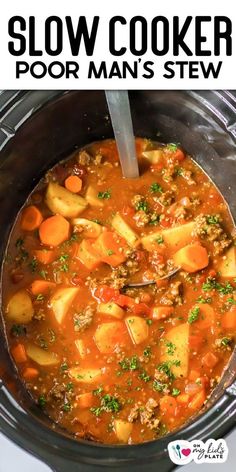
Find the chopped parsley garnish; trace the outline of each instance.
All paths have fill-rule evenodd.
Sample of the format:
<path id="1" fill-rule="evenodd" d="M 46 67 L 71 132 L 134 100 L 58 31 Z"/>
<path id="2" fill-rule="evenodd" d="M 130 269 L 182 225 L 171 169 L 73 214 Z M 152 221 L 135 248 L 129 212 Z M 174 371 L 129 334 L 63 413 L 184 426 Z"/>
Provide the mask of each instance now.
<path id="1" fill-rule="evenodd" d="M 176 349 L 176 348 L 175 344 L 170 341 L 164 340 L 165 346 L 167 347 L 167 351 L 166 351 L 168 355 L 173 356 Z"/>
<path id="2" fill-rule="evenodd" d="M 43 394 L 39 396 L 38 399 L 38 405 L 41 407 L 39 408 L 43 408 L 45 407 L 47 402 L 46 403 L 46 399 L 44 395 Z"/>
<path id="3" fill-rule="evenodd" d="M 178 147 L 178 145 L 174 143 L 168 143 L 166 147 L 168 151 L 175 152 L 177 151 Z"/>
<path id="4" fill-rule="evenodd" d="M 216 290 L 223 295 L 231 294 L 234 290 L 234 287 L 227 281 L 223 284 L 222 284 L 218 282 L 213 278 L 208 277 L 205 283 L 203 283 L 202 288 L 203 291 L 210 291 L 215 289 Z"/>
<path id="5" fill-rule="evenodd" d="M 65 403 L 63 406 L 63 410 L 64 412 L 68 412 L 71 411 L 71 404 L 69 403 Z"/>
<path id="6" fill-rule="evenodd" d="M 36 296 L 35 300 L 38 301 L 44 301 L 44 295 L 40 293 Z"/>
<path id="7" fill-rule="evenodd" d="M 176 167 L 175 170 L 175 175 L 178 176 L 182 176 L 183 172 L 183 168 L 179 167 Z"/>
<path id="8" fill-rule="evenodd" d="M 174 366 L 180 366 L 180 361 L 178 360 L 172 360 L 174 361 L 170 361 L 164 362 L 162 363 L 157 366 L 158 371 L 164 373 L 170 380 L 174 380 L 175 378 L 175 376 L 171 370 L 171 367 Z"/>
<path id="9" fill-rule="evenodd" d="M 144 371 L 141 373 L 140 372 L 139 379 L 144 381 L 145 383 L 150 381 L 151 379 L 151 377 L 146 373 L 148 372 Z"/>
<path id="10" fill-rule="evenodd" d="M 121 408 L 121 406 L 117 398 L 108 394 L 107 394 L 103 396 L 101 400 L 101 406 L 104 410 L 104 411 L 117 413 Z"/>
<path id="11" fill-rule="evenodd" d="M 197 321 L 197 320 L 199 316 L 200 308 L 198 307 L 194 307 L 189 313 L 188 319 L 188 323 L 192 324 L 193 322 Z"/>
<path id="12" fill-rule="evenodd" d="M 61 265 L 59 269 L 60 269 L 61 272 L 68 272 L 69 268 L 69 267 L 67 263 L 65 263 Z"/>
<path id="13" fill-rule="evenodd" d="M 111 191 L 109 190 L 107 190 L 103 192 L 100 191 L 100 193 L 99 191 L 97 195 L 99 199 L 110 199 L 111 197 Z"/>
<path id="14" fill-rule="evenodd" d="M 149 358 L 151 355 L 151 348 L 152 347 L 148 346 L 144 349 L 143 353 L 144 357 Z"/>
<path id="15" fill-rule="evenodd" d="M 212 301 L 212 298 L 210 297 L 205 298 L 201 296 L 199 296 L 196 301 L 198 303 L 203 304 L 208 303 L 209 305 Z"/>
<path id="16" fill-rule="evenodd" d="M 151 326 L 153 322 L 153 320 L 151 319 L 146 319 L 146 322 L 148 326 Z"/>
<path id="17" fill-rule="evenodd" d="M 107 249 L 107 255 L 110 256 L 114 254 L 114 251 L 109 249 L 108 251 Z"/>
<path id="18" fill-rule="evenodd" d="M 223 337 L 221 340 L 221 346 L 225 347 L 230 346 L 231 342 L 232 344 L 232 339 L 227 337 Z"/>
<path id="19" fill-rule="evenodd" d="M 155 182 L 156 183 L 151 184 L 150 189 L 151 192 L 154 193 L 158 192 L 161 193 L 163 192 L 163 189 L 161 185 Z"/>
<path id="20" fill-rule="evenodd" d="M 38 263 L 36 258 L 34 257 L 29 263 L 29 267 L 31 271 L 31 272 L 35 272 L 37 269 Z"/>
<path id="21" fill-rule="evenodd" d="M 40 276 L 45 280 L 46 280 L 48 272 L 44 270 L 41 270 L 39 273 Z"/>
<path id="22" fill-rule="evenodd" d="M 206 218 L 208 224 L 212 225 L 219 224 L 220 220 L 220 219 L 219 215 L 208 215 Z"/>
<path id="23" fill-rule="evenodd" d="M 90 410 L 94 415 L 98 417 L 103 412 L 109 412 L 116 413 L 120 411 L 121 407 L 119 400 L 115 397 L 109 394 L 105 394 L 101 399 L 101 405 L 98 407 L 94 407 L 90 408 Z"/>
<path id="24" fill-rule="evenodd" d="M 235 304 L 236 306 L 236 300 L 233 298 L 231 297 L 227 299 L 227 302 L 231 304 Z"/>
<path id="25" fill-rule="evenodd" d="M 99 417 L 102 412 L 103 412 L 103 408 L 101 407 L 91 407 L 90 410 L 96 417 Z"/>
<path id="26" fill-rule="evenodd" d="M 16 337 L 22 336 L 26 335 L 26 327 L 24 325 L 18 324 L 13 324 L 11 328 L 11 335 L 12 335 Z"/>
<path id="27" fill-rule="evenodd" d="M 62 254 L 58 259 L 58 261 L 62 263 L 66 261 L 69 257 L 69 255 L 67 254 Z"/>
<path id="28" fill-rule="evenodd" d="M 164 243 L 164 240 L 162 236 L 160 235 L 158 235 L 155 239 L 155 243 L 156 241 L 159 245 L 160 244 Z"/>
<path id="29" fill-rule="evenodd" d="M 162 383 L 162 382 L 158 380 L 154 380 L 153 383 L 152 388 L 153 386 L 153 390 L 160 392 L 162 392 L 168 388 L 168 384 L 164 383 Z"/>
<path id="30" fill-rule="evenodd" d="M 135 206 L 135 208 L 137 211 L 141 211 L 140 210 L 145 212 L 146 214 L 149 210 L 149 207 L 147 202 L 148 201 L 143 200 L 139 201 Z"/>
<path id="31" fill-rule="evenodd" d="M 74 389 L 74 384 L 72 382 L 68 382 L 70 383 L 67 383 L 66 388 L 68 392 L 72 392 Z"/>
<path id="32" fill-rule="evenodd" d="M 154 214 L 151 216 L 151 220 L 149 221 L 149 225 L 153 225 L 154 226 L 159 224 L 160 220 L 160 215 Z"/>
<path id="33" fill-rule="evenodd" d="M 137 356 L 135 355 L 130 358 L 126 358 L 119 362 L 119 364 L 122 370 L 129 371 L 135 370 L 139 369 L 139 360 Z"/>
<path id="34" fill-rule="evenodd" d="M 24 244 L 24 239 L 22 238 L 18 238 L 15 243 L 15 245 L 18 249 L 19 248 Z"/>
<path id="35" fill-rule="evenodd" d="M 93 395 L 98 396 L 100 396 L 103 391 L 103 388 L 102 387 L 98 387 L 98 388 L 92 391 Z"/>
<path id="36" fill-rule="evenodd" d="M 180 394 L 180 390 L 177 388 L 173 388 L 172 391 L 172 396 L 178 396 Z"/>
<path id="37" fill-rule="evenodd" d="M 65 362 L 63 362 L 60 367 L 61 372 L 67 371 L 68 369 L 68 364 Z"/>

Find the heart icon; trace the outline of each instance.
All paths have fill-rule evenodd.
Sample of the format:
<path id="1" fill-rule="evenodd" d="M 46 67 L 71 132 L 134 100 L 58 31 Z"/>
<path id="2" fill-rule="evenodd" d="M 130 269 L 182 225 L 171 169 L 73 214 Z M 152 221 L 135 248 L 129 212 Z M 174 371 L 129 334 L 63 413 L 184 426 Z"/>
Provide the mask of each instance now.
<path id="1" fill-rule="evenodd" d="M 189 448 L 185 448 L 187 449 L 182 449 L 181 452 L 183 455 L 187 457 L 187 455 L 188 457 L 191 452 L 191 449 Z"/>

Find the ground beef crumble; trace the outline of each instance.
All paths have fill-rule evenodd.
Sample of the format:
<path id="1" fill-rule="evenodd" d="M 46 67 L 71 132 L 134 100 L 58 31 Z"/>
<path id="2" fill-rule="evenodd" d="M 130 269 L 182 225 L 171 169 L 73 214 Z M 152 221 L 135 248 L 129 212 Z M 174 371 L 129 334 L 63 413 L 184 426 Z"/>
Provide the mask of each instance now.
<path id="1" fill-rule="evenodd" d="M 213 252 L 214 255 L 219 255 L 233 242 L 227 235 L 224 231 L 221 225 L 222 221 L 220 215 L 205 215 L 201 214 L 196 217 L 195 222 L 195 227 L 193 233 L 194 236 L 197 236 L 206 241 L 213 242 L 214 247 Z"/>

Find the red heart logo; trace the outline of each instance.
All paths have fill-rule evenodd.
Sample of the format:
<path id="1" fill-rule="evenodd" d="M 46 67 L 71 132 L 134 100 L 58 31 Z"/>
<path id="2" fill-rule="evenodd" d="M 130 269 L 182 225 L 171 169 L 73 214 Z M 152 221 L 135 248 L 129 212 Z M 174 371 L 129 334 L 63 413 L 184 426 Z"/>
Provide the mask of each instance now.
<path id="1" fill-rule="evenodd" d="M 189 448 L 185 448 L 187 449 L 182 449 L 181 451 L 183 455 L 187 457 L 187 455 L 188 457 L 191 452 L 191 449 Z"/>

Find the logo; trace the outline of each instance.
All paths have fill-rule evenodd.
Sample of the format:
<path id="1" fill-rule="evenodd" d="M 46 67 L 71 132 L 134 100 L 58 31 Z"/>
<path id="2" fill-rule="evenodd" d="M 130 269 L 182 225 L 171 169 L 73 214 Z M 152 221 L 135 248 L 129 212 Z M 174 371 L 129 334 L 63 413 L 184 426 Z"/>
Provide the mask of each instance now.
<path id="1" fill-rule="evenodd" d="M 228 456 L 228 448 L 225 440 L 223 439 L 213 440 L 215 439 L 209 439 L 204 443 L 203 441 L 199 440 L 194 441 L 180 440 L 173 441 L 168 444 L 168 451 L 171 461 L 177 465 L 184 465 L 189 463 L 193 461 L 198 464 L 207 463 L 223 463 L 227 460 Z"/>

